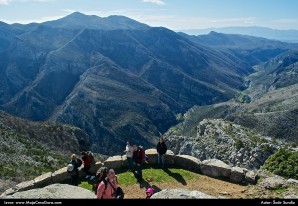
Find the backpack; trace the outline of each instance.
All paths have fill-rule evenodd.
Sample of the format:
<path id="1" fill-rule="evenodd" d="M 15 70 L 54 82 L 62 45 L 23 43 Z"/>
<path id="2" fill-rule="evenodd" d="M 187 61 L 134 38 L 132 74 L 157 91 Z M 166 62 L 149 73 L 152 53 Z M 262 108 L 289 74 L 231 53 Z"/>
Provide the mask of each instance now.
<path id="1" fill-rule="evenodd" d="M 71 176 L 77 175 L 78 174 L 76 168 L 75 170 L 75 165 L 71 162 L 70 162 L 67 167 L 67 173 Z M 77 168 L 78 168 L 82 165 L 82 161 L 79 159 L 76 160 L 77 164 Z"/>
<path id="2" fill-rule="evenodd" d="M 87 153 L 88 155 L 91 159 L 91 165 L 95 165 L 96 162 L 94 157 L 91 151 L 90 151 Z"/>
<path id="3" fill-rule="evenodd" d="M 146 162 L 148 158 L 146 154 L 145 155 L 145 150 L 141 147 L 139 145 L 138 152 L 141 152 L 141 156 L 142 160 L 146 160 Z"/>
<path id="4" fill-rule="evenodd" d="M 69 165 L 68 163 L 67 169 L 67 173 L 71 176 L 72 176 L 76 175 L 75 168 L 74 170 L 74 166 L 71 162 Z"/>

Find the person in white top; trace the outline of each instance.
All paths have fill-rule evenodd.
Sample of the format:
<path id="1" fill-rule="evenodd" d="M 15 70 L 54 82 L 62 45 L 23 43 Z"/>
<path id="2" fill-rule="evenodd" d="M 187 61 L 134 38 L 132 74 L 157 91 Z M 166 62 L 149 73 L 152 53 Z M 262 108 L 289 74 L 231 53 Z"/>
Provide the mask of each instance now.
<path id="1" fill-rule="evenodd" d="M 128 170 L 133 172 L 134 170 L 134 166 L 132 158 L 133 154 L 133 146 L 132 148 L 131 143 L 128 139 L 127 143 L 126 148 L 124 151 L 125 154 L 126 152 L 126 155 L 128 163 Z"/>

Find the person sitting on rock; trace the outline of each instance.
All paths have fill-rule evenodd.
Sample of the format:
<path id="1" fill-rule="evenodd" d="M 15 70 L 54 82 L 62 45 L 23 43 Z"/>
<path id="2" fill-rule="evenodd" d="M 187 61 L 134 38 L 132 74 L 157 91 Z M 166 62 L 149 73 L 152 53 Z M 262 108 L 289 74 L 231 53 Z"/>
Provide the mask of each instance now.
<path id="1" fill-rule="evenodd" d="M 79 172 L 78 168 L 82 165 L 82 161 L 81 160 L 77 158 L 76 154 L 72 154 L 71 157 L 71 162 L 70 160 L 69 165 L 73 166 L 72 167 L 70 172 L 68 167 L 68 171 L 70 175 L 71 173 L 70 177 L 71 175 L 71 185 L 77 186 L 78 184 L 79 176 Z"/>
<path id="2" fill-rule="evenodd" d="M 90 156 L 90 153 L 83 151 L 81 152 L 84 168 L 84 172 L 86 175 L 86 177 L 84 178 L 89 179 L 87 178 L 91 177 L 90 179 L 91 181 L 94 177 L 95 179 L 95 177 L 96 176 L 91 174 L 90 170 L 92 163 L 93 161 L 94 163 L 94 158 L 91 154 Z"/>

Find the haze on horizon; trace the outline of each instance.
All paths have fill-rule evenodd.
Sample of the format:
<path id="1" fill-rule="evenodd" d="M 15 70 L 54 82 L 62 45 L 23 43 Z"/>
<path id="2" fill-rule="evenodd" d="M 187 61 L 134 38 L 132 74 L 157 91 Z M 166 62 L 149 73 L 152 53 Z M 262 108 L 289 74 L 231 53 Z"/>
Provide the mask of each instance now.
<path id="1" fill-rule="evenodd" d="M 239 27 L 258 26 L 284 30 L 293 29 L 298 29 L 298 14 L 296 10 L 298 7 L 298 0 L 292 0 L 283 1 L 279 0 L 245 0 L 241 1 L 235 0 L 189 0 L 185 1 L 177 0 L 127 0 L 123 1 L 115 0 L 41 0 L 0 0 L 0 21 L 11 24 L 14 23 L 20 23 L 25 24 L 34 22 L 38 23 L 58 19 L 68 15 L 76 11 L 89 15 L 96 15 L 102 17 L 113 15 L 123 15 L 149 25 L 150 26 L 162 26 L 174 30 L 200 29 L 230 27 Z"/>

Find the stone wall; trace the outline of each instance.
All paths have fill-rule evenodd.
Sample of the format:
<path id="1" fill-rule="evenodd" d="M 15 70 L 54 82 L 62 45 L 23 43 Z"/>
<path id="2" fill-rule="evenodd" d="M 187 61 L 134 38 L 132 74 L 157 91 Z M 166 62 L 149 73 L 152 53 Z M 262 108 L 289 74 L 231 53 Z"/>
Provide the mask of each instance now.
<path id="1" fill-rule="evenodd" d="M 205 160 L 201 162 L 200 160 L 192 156 L 186 155 L 176 155 L 169 149 L 166 154 L 166 166 L 178 166 L 186 169 L 192 171 L 200 173 L 208 176 L 217 178 L 222 177 L 228 178 L 232 181 L 236 183 L 256 183 L 257 174 L 252 171 L 243 168 L 237 167 L 231 167 L 220 160 L 214 159 Z M 13 194 L 20 191 L 24 191 L 37 188 L 41 188 L 51 184 L 60 183 L 68 180 L 70 177 L 67 172 L 67 168 L 65 167 L 53 172 L 49 172 L 37 177 L 33 180 L 28 181 L 20 183 L 13 188 L 6 190 L 0 197 Z M 95 173 L 101 166 L 105 166 L 109 168 L 118 169 L 128 166 L 126 156 L 112 156 L 102 163 L 103 162 L 96 162 L 95 166 L 91 168 L 92 172 Z M 157 165 L 157 153 L 156 149 L 149 149 L 144 152 L 148 156 L 147 164 L 152 165 Z M 84 176 L 83 165 L 79 169 L 80 175 Z"/>

